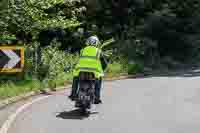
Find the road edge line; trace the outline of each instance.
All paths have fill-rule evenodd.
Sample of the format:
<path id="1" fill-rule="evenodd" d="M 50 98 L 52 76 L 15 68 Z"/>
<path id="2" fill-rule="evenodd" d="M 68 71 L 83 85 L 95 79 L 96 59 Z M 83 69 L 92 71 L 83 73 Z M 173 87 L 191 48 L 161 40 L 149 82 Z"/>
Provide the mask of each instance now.
<path id="1" fill-rule="evenodd" d="M 19 107 L 15 112 L 16 113 L 14 113 L 7 117 L 9 118 L 5 121 L 0 129 L 0 133 L 7 133 L 8 131 L 8 130 L 12 124 L 15 120 L 18 115 L 30 106 L 35 103 L 45 99 L 53 95 L 46 95 L 48 96 L 43 96 L 33 100 L 31 102 L 27 102 L 27 103 Z M 117 80 L 130 78 L 127 76 L 119 76 L 121 77 L 115 78 L 103 79 L 106 81 L 112 81 Z M 61 87 L 55 88 L 56 90 L 54 91 L 58 91 L 63 89 L 64 88 L 69 88 L 69 86 L 65 87 Z"/>
<path id="2" fill-rule="evenodd" d="M 47 95 L 49 96 L 43 96 L 36 99 L 21 106 L 12 114 L 8 117 L 8 118 L 4 123 L 0 129 L 0 133 L 7 133 L 9 128 L 10 128 L 12 124 L 15 120 L 18 115 L 33 104 L 40 101 L 45 99 L 51 96 L 52 95 Z"/>

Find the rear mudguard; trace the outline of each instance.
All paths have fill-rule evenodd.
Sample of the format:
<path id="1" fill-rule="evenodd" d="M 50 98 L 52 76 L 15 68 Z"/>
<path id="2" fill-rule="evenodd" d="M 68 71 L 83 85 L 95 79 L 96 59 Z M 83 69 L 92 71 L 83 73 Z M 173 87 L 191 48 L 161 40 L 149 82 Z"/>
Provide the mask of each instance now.
<path id="1" fill-rule="evenodd" d="M 94 103 L 95 95 L 95 81 L 80 81 L 79 84 L 79 90 L 78 97 L 76 101 L 76 107 L 83 108 L 85 108 L 90 109 L 92 104 Z"/>

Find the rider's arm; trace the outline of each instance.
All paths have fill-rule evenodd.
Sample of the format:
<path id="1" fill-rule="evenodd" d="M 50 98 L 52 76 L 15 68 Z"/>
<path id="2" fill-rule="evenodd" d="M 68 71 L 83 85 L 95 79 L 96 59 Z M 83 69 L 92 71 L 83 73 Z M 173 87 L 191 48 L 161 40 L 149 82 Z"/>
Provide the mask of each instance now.
<path id="1" fill-rule="evenodd" d="M 81 57 L 83 50 L 83 49 L 81 49 L 79 54 Z"/>
<path id="2" fill-rule="evenodd" d="M 103 55 L 102 53 L 100 56 L 101 66 L 102 64 L 102 69 L 105 70 L 107 68 L 108 62 L 107 60 Z"/>

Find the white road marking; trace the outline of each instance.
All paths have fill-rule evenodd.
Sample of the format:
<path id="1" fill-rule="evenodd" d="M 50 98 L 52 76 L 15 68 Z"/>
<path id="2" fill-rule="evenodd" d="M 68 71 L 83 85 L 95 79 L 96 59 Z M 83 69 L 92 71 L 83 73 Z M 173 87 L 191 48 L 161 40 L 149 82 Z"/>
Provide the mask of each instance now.
<path id="1" fill-rule="evenodd" d="M 0 133 L 8 133 L 8 130 L 18 115 L 30 106 L 35 103 L 45 99 L 51 96 L 51 95 L 47 96 L 46 96 L 38 98 L 32 101 L 25 104 L 17 109 L 16 112 L 9 116 L 8 118 L 0 129 Z"/>

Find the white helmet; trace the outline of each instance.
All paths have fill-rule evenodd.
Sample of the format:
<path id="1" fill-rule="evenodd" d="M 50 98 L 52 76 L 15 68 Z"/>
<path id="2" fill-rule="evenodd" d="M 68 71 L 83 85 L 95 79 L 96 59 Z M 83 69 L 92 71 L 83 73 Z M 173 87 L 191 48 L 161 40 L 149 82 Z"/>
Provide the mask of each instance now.
<path id="1" fill-rule="evenodd" d="M 97 36 L 92 36 L 88 38 L 86 42 L 86 44 L 90 45 L 97 46 L 100 42 Z"/>

